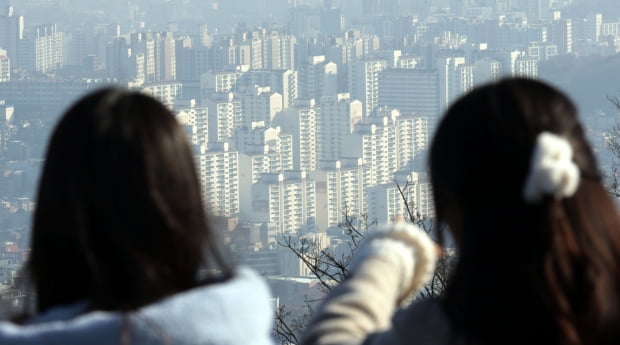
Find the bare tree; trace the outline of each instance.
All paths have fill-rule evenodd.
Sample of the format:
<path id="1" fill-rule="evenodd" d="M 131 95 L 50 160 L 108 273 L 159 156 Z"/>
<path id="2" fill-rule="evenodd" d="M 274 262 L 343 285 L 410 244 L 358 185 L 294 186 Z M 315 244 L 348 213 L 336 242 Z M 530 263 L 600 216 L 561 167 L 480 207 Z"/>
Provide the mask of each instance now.
<path id="1" fill-rule="evenodd" d="M 369 229 L 377 223 L 365 214 L 358 216 L 353 215 L 347 206 L 343 211 L 343 221 L 339 226 L 343 231 L 348 251 L 343 253 L 337 254 L 315 238 L 307 236 L 282 235 L 277 243 L 285 249 L 290 251 L 306 266 L 310 273 L 317 281 L 319 290 L 325 294 L 344 280 L 348 274 L 348 269 L 353 254 L 365 237 Z M 286 305 L 280 305 L 276 311 L 274 331 L 281 344 L 299 344 L 299 336 L 312 316 L 313 306 L 317 301 L 305 299 L 305 312 L 300 315 L 294 315 Z"/>
<path id="2" fill-rule="evenodd" d="M 339 226 L 343 231 L 349 249 L 348 253 L 337 255 L 330 249 L 308 237 L 283 236 L 279 242 L 282 247 L 289 250 L 305 264 L 311 274 L 319 283 L 319 288 L 322 292 L 326 293 L 343 281 L 348 275 L 348 269 L 352 256 L 365 238 L 369 230 L 375 226 L 377 222 L 366 214 L 354 215 L 349 208 L 345 207 L 343 211 L 343 221 Z M 276 320 L 274 331 L 282 344 L 298 344 L 299 333 L 304 329 L 312 314 L 312 306 L 316 300 L 306 301 L 306 312 L 300 316 L 294 316 L 284 305 L 280 306 L 276 312 Z M 422 299 L 440 296 L 445 290 L 453 256 L 445 250 L 443 255 L 438 261 L 436 271 L 430 282 L 420 291 L 418 298 Z M 415 182 L 408 181 L 401 185 L 396 181 L 397 188 L 405 207 L 405 220 L 416 225 L 426 232 L 430 234 L 433 228 L 433 219 L 421 215 L 410 198 L 409 191 Z"/>
<path id="3" fill-rule="evenodd" d="M 444 250 L 441 257 L 439 258 L 432 278 L 423 288 L 419 293 L 418 298 L 424 299 L 438 297 L 442 295 L 447 286 L 450 269 L 455 258 L 452 251 Z M 409 188 L 414 182 L 407 180 L 404 185 L 395 182 L 404 204 L 406 213 L 405 220 L 416 225 L 430 236 L 434 228 L 434 219 L 421 214 L 410 199 L 408 194 Z"/>
<path id="4" fill-rule="evenodd" d="M 293 252 L 296 256 L 305 266 L 319 283 L 319 288 L 324 292 L 330 291 L 333 286 L 343 280 L 347 273 L 347 268 L 351 259 L 350 255 L 336 255 L 326 246 L 321 241 L 311 237 L 286 235 L 281 237 L 277 244 L 288 249 Z"/>
<path id="5" fill-rule="evenodd" d="M 280 344 L 299 344 L 300 342 L 298 337 L 309 321 L 312 314 L 312 306 L 310 302 L 306 300 L 306 312 L 299 317 L 293 316 L 290 310 L 284 305 L 279 305 L 276 310 L 275 315 L 274 331 L 278 338 L 279 338 Z"/>
<path id="6" fill-rule="evenodd" d="M 610 129 L 605 135 L 605 142 L 607 150 L 612 154 L 612 159 L 611 168 L 605 173 L 606 184 L 608 191 L 612 196 L 617 198 L 620 197 L 620 124 L 617 124 Z M 618 112 L 620 112 L 620 99 L 616 96 L 608 96 L 607 99 L 614 105 Z"/>
<path id="7" fill-rule="evenodd" d="M 345 207 L 343 211 L 343 220 L 339 227 L 343 230 L 344 244 L 349 247 L 347 251 L 337 254 L 330 248 L 323 243 L 310 236 L 282 235 L 277 243 L 286 250 L 290 250 L 302 262 L 317 281 L 319 290 L 325 294 L 344 280 L 348 274 L 348 270 L 353 254 L 366 236 L 370 228 L 376 224 L 375 220 L 370 220 L 366 213 L 359 216 L 353 215 L 349 207 Z M 312 307 L 317 300 L 311 300 L 305 299 L 305 312 L 301 315 L 294 315 L 288 307 L 282 304 L 276 311 L 274 331 L 281 344 L 299 344 L 298 337 L 311 317 L 313 309 Z"/>

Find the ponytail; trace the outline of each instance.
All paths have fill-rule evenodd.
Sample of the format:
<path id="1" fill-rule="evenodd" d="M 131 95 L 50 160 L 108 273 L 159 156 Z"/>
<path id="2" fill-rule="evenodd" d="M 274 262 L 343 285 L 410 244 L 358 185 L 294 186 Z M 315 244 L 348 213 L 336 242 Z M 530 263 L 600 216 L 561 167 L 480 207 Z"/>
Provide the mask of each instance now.
<path id="1" fill-rule="evenodd" d="M 545 285 L 545 298 L 556 326 L 558 343 L 566 345 L 609 344 L 616 343 L 620 340 L 617 326 L 620 322 L 620 317 L 618 305 L 620 290 L 620 256 L 620 226 L 615 205 L 599 182 L 584 179 L 575 197 L 561 200 L 551 200 L 548 209 L 547 225 L 549 242 L 548 251 L 543 261 L 542 273 Z"/>

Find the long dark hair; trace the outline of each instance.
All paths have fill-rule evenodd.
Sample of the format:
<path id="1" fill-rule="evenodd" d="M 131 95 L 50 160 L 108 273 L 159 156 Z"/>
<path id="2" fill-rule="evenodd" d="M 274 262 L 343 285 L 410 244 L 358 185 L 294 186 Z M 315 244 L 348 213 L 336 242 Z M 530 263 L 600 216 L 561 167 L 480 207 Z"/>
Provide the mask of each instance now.
<path id="1" fill-rule="evenodd" d="M 576 116 L 576 109 L 567 96 L 542 82 L 524 79 L 507 79 L 474 90 L 451 106 L 439 126 L 431 147 L 430 166 L 438 223 L 451 229 L 457 244 L 459 260 L 444 297 L 445 310 L 456 329 L 473 343 L 524 343 L 530 341 L 549 344 L 611 344 L 620 340 L 618 328 L 620 321 L 620 222 L 615 204 L 605 190 L 594 156 Z M 543 130 L 567 138 L 574 151 L 574 161 L 580 169 L 581 181 L 573 197 L 559 199 L 549 196 L 539 203 L 528 203 L 523 198 L 523 189 L 536 139 Z"/>
<path id="2" fill-rule="evenodd" d="M 207 221 L 192 153 L 182 130 L 169 110 L 155 99 L 142 94 L 116 89 L 104 89 L 85 96 L 69 109 L 57 125 L 50 141 L 39 187 L 32 234 L 31 255 L 26 267 L 36 294 L 36 313 L 52 307 L 87 299 L 93 310 L 132 310 L 174 293 L 199 285 L 198 272 L 205 267 L 217 268 L 226 276 L 231 273 L 220 256 Z"/>

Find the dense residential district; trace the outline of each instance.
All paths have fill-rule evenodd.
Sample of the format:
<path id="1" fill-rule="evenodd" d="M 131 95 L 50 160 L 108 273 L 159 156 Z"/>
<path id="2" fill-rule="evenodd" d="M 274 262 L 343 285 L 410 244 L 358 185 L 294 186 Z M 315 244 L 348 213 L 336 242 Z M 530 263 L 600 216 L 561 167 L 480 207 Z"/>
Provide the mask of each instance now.
<path id="1" fill-rule="evenodd" d="M 478 85 L 510 75 L 545 79 L 567 91 L 578 103 L 591 140 L 604 166 L 611 164 L 605 148 L 606 135 L 619 118 L 608 97 L 615 97 L 620 87 L 620 7 L 615 1 L 541 0 L 255 0 L 251 1 L 145 0 L 117 1 L 22 0 L 11 3 L 1 0 L 0 17 L 0 301 L 10 307 L 23 292 L 13 287 L 21 276 L 20 267 L 28 257 L 29 235 L 38 179 L 49 133 L 62 112 L 78 97 L 95 88 L 116 85 L 153 95 L 172 109 L 192 142 L 206 205 L 233 261 L 249 265 L 267 277 L 279 302 L 295 307 L 319 292 L 304 261 L 282 243 L 295 247 L 305 241 L 345 258 L 350 248 L 343 222 L 363 232 L 410 210 L 421 219 L 434 217 L 425 157 L 433 132 L 443 111 L 455 98 Z"/>

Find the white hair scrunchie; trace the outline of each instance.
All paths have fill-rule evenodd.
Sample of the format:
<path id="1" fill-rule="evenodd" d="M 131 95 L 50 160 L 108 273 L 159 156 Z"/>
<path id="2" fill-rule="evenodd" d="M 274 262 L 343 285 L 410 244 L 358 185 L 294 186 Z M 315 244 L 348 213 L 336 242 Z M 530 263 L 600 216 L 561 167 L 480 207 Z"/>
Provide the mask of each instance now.
<path id="1" fill-rule="evenodd" d="M 580 178 L 580 170 L 573 161 L 573 150 L 571 145 L 565 138 L 549 132 L 542 132 L 538 136 L 530 164 L 530 170 L 524 186 L 524 199 L 528 202 L 537 202 L 541 200 L 544 195 L 551 195 L 558 199 L 572 196 L 575 192 L 579 184 Z"/>

